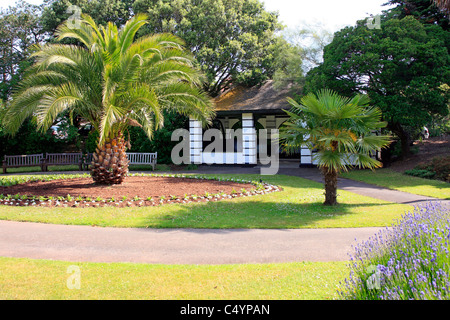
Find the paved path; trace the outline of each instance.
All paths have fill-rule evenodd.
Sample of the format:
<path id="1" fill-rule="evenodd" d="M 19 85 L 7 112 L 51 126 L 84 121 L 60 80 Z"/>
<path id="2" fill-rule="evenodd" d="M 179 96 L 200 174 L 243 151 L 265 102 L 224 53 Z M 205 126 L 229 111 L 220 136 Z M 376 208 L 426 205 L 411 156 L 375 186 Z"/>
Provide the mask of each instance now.
<path id="1" fill-rule="evenodd" d="M 244 230 L 240 229 L 226 230 L 107 228 L 81 226 L 65 226 L 46 224 L 5 221 L 0 221 L 0 256 L 63 260 L 68 261 L 112 262 L 156 263 L 161 264 L 216 264 L 294 262 L 299 261 L 348 261 L 352 244 L 366 239 L 377 232 L 378 228 L 360 228 L 349 231 L 345 229 L 310 229 L 268 230 L 254 229 Z"/>
<path id="2" fill-rule="evenodd" d="M 378 232 L 379 228 L 262 230 L 258 229 L 243 230 L 239 229 L 225 230 L 105 228 L 82 226 L 68 226 L 22 222 L 0 221 L 0 256 L 73 261 L 108 262 L 131 262 L 173 264 L 267 263 L 272 262 L 317 261 L 347 261 L 352 250 L 352 246 L 371 237 Z M 339 179 L 338 188 L 365 195 L 398 203 L 419 204 L 425 201 L 437 201 L 433 199 L 385 189 L 345 179 Z M 321 182 L 321 177 L 316 169 L 300 169 L 287 165 L 279 169 L 279 174 L 295 175 Z M 202 167 L 197 171 L 204 173 L 259 173 L 259 168 Z"/>

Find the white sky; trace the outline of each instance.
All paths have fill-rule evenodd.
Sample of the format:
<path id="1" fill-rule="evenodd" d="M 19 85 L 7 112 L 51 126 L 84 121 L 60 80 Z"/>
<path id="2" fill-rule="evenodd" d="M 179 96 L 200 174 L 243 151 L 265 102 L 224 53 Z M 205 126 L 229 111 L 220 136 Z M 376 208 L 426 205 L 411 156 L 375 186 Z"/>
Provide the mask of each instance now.
<path id="1" fill-rule="evenodd" d="M 0 7 L 5 8 L 9 7 L 10 6 L 14 6 L 16 1 L 17 0 L 0 0 Z M 43 0 L 24 0 L 27 2 L 31 4 L 35 4 L 38 5 L 43 3 Z"/>
<path id="2" fill-rule="evenodd" d="M 321 24 L 328 30 L 334 32 L 348 25 L 355 25 L 357 20 L 361 20 L 371 15 L 376 15 L 392 6 L 383 6 L 388 0 L 317 0 L 313 1 L 309 0 L 259 0 L 264 2 L 267 11 L 279 11 L 279 19 L 289 28 L 294 28 L 303 24 Z"/>
<path id="3" fill-rule="evenodd" d="M 280 19 L 287 27 L 292 28 L 304 24 L 321 24 L 328 30 L 333 32 L 338 30 L 347 25 L 354 25 L 357 20 L 365 18 L 371 14 L 376 15 L 389 8 L 381 6 L 388 1 L 386 0 L 297 0 L 259 0 L 265 3 L 265 8 L 270 11 L 278 11 Z M 0 7 L 5 8 L 15 3 L 15 0 L 0 0 Z M 43 0 L 27 0 L 28 3 L 37 4 L 41 4 Z"/>

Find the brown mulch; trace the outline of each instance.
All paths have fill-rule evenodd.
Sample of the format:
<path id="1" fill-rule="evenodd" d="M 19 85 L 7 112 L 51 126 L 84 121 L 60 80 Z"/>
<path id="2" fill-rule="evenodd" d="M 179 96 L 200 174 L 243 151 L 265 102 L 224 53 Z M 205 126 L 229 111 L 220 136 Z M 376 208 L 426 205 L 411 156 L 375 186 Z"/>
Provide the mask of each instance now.
<path id="1" fill-rule="evenodd" d="M 221 199 L 252 195 L 275 191 L 270 185 L 264 190 L 256 191 L 255 185 L 248 183 L 241 183 L 230 181 L 207 180 L 176 177 L 142 176 L 128 176 L 122 184 L 109 186 L 96 185 L 91 178 L 77 178 L 32 182 L 6 187 L 0 187 L 0 194 L 7 195 L 26 195 L 30 198 L 34 196 L 53 197 L 52 201 L 37 201 L 33 204 L 28 200 L 12 199 L 4 200 L 0 204 L 18 205 L 40 205 L 53 206 L 57 205 L 72 206 L 93 206 L 101 206 L 108 204 L 118 206 L 137 206 L 158 205 L 164 203 L 210 201 L 216 201 Z M 242 189 L 253 192 L 246 194 L 241 193 Z M 55 201 L 59 197 L 65 197 L 64 201 Z M 78 197 L 82 197 L 84 201 L 77 200 Z M 97 199 L 101 197 L 100 201 L 91 202 Z M 72 199 L 67 201 L 68 194 Z M 153 199 L 148 200 L 149 196 Z"/>
<path id="2" fill-rule="evenodd" d="M 415 141 L 413 147 L 418 147 L 418 152 L 414 154 L 403 160 L 396 161 L 391 164 L 390 169 L 403 173 L 406 170 L 411 170 L 416 166 L 421 163 L 430 161 L 433 158 L 437 156 L 448 156 L 450 153 L 450 134 L 445 136 L 437 137 L 433 137 L 429 139 L 421 141 Z"/>

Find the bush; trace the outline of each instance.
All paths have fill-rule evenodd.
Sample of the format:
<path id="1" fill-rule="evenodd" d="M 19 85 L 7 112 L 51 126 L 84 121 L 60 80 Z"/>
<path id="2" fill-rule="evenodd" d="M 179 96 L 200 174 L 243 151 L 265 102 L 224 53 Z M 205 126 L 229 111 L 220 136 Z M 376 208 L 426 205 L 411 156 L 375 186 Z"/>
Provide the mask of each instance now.
<path id="1" fill-rule="evenodd" d="M 356 247 L 350 268 L 350 276 L 346 279 L 342 289 L 338 292 L 341 299 L 358 300 L 395 300 L 450 299 L 450 250 L 450 210 L 437 203 L 430 203 L 425 207 L 416 207 L 415 211 L 404 214 L 398 224 L 384 230 L 362 244 Z"/>
<path id="2" fill-rule="evenodd" d="M 405 171 L 405 174 L 426 178 L 434 179 L 439 180 L 450 182 L 450 156 L 439 156 L 433 158 L 430 162 L 418 164 L 414 169 Z"/>
<path id="3" fill-rule="evenodd" d="M 59 152 L 66 152 L 71 151 L 70 148 L 78 149 L 78 139 L 77 129 L 66 121 L 62 121 L 59 125 L 59 129 L 63 132 L 64 136 L 63 138 L 52 135 L 51 130 L 44 133 L 37 131 L 36 123 L 31 119 L 27 119 L 23 124 L 14 137 L 12 137 L 4 133 L 0 123 L 0 161 L 3 157 L 3 155 L 12 155 Z"/>
<path id="4" fill-rule="evenodd" d="M 431 171 L 424 169 L 413 169 L 411 170 L 407 170 L 406 169 L 405 174 L 422 178 L 431 179 L 435 178 L 436 172 Z"/>

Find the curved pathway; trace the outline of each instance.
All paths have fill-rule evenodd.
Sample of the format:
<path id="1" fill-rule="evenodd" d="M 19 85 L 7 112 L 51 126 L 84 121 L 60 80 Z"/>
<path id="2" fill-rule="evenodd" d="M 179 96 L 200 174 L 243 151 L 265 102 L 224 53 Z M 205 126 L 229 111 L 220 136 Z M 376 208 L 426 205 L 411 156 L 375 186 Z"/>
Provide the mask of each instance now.
<path id="1" fill-rule="evenodd" d="M 67 226 L 22 222 L 0 221 L 0 256 L 73 261 L 153 263 L 162 264 L 209 264 L 262 263 L 308 261 L 345 261 L 349 259 L 348 255 L 355 240 L 363 240 L 377 232 L 378 228 L 360 228 L 351 230 L 343 229 L 291 229 L 287 230 L 237 229 L 227 230 L 177 229 L 106 228 L 83 226 Z"/>
<path id="2" fill-rule="evenodd" d="M 366 240 L 378 232 L 381 228 L 323 229 L 282 229 L 278 230 L 256 229 L 207 230 L 201 229 L 164 229 L 104 228 L 85 226 L 70 226 L 22 222 L 0 221 L 0 256 L 73 261 L 154 263 L 167 264 L 206 264 L 263 263 L 309 261 L 347 261 L 352 251 L 352 246 Z M 424 201 L 436 201 L 436 199 L 412 195 L 407 193 L 389 190 L 346 179 L 339 179 L 339 188 L 372 197 L 399 203 L 418 204 Z M 317 169 L 281 168 L 279 174 L 295 175 L 317 181 L 322 181 Z M 203 167 L 197 172 L 208 173 L 259 173 L 259 168 L 225 168 Z M 447 199 L 444 204 L 450 205 Z"/>

